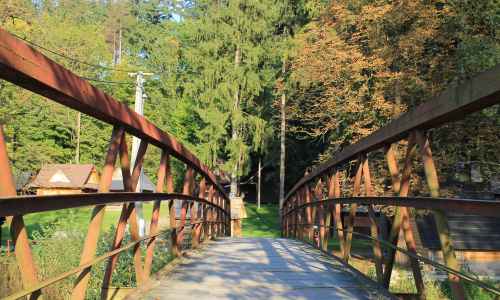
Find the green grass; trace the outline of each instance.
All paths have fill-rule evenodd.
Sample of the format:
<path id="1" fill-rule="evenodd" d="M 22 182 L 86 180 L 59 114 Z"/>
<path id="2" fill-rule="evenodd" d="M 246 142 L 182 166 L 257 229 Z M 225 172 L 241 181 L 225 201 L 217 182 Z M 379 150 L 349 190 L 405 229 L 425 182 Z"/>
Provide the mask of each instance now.
<path id="1" fill-rule="evenodd" d="M 279 210 L 277 204 L 263 204 L 260 209 L 257 209 L 257 205 L 252 203 L 245 203 L 247 214 L 247 218 L 243 220 L 242 229 L 242 233 L 243 237 L 267 237 L 271 238 L 280 237 L 279 220 Z"/>
<path id="2" fill-rule="evenodd" d="M 49 226 L 56 223 L 60 220 L 70 220 L 76 228 L 81 229 L 85 231 L 89 223 L 92 211 L 92 207 L 84 207 L 82 208 L 77 208 L 29 214 L 24 217 L 24 222 L 27 229 L 29 237 L 32 238 L 34 232 L 40 231 L 45 226 Z M 120 215 L 120 207 L 112 210 L 106 210 L 101 230 L 106 232 L 111 226 L 116 226 Z M 148 226 L 152 211 L 152 202 L 143 204 L 144 217 Z M 5 222 L 2 227 L 2 244 L 5 245 L 7 240 L 12 239 L 10 235 L 8 227 Z M 166 203 L 162 205 L 160 212 L 161 213 L 160 217 L 165 218 L 167 210 Z"/>

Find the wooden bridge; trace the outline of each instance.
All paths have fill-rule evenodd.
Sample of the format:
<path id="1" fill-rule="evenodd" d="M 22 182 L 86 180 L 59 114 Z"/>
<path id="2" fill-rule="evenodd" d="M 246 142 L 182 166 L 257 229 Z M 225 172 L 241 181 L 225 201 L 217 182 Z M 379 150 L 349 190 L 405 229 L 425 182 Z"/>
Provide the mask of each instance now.
<path id="1" fill-rule="evenodd" d="M 213 173 L 179 142 L 127 107 L 8 33 L 0 29 L 0 78 L 113 126 L 105 159 L 98 193 L 54 196 L 17 196 L 3 133 L 0 127 L 0 217 L 6 216 L 15 247 L 15 255 L 22 279 L 23 289 L 0 298 L 10 299 L 43 297 L 43 289 L 68 277 L 76 276 L 70 299 L 84 299 L 93 267 L 102 262 L 106 264 L 100 295 L 102 299 L 113 298 L 110 287 L 119 254 L 132 250 L 137 288 L 127 297 L 145 299 L 379 299 L 399 297 L 425 299 L 426 289 L 422 274 L 422 263 L 447 272 L 454 299 L 466 299 L 463 284 L 467 280 L 499 297 L 498 288 L 462 271 L 457 262 L 444 211 L 497 217 L 500 211 L 500 201 L 441 198 L 436 166 L 432 154 L 429 130 L 496 104 L 500 103 L 500 65 L 446 91 L 355 144 L 334 155 L 333 159 L 304 176 L 289 192 L 281 210 L 282 239 L 230 239 L 230 201 Z M 32 253 L 23 217 L 31 213 L 72 208 L 94 206 L 79 265 L 52 278 L 40 278 Z M 439 263 L 417 253 L 415 240 L 411 228 L 412 209 L 425 209 L 431 212 L 436 222 L 445 264 Z M 413 295 L 391 295 L 388 291 L 397 250 L 409 256 L 417 293 Z M 96 249 L 106 205 L 119 203 L 123 206 L 113 241 L 107 254 L 96 257 Z M 146 150 L 156 146 L 161 152 L 155 193 L 135 193 Z M 372 242 L 373 254 L 366 262 L 375 265 L 375 277 L 371 280 L 348 264 L 352 259 L 352 241 L 356 236 Z M 385 161 L 392 188 L 385 196 L 375 194 L 369 160 L 377 152 Z M 151 273 L 155 243 L 161 234 L 169 235 L 168 251 L 178 258 L 157 275 Z M 425 172 L 423 176 L 431 195 L 411 198 L 410 193 L 413 160 L 416 156 L 423 165 Z M 154 202 L 149 236 L 141 237 L 138 232 L 135 202 Z M 388 239 L 382 239 L 376 213 L 381 205 L 396 207 Z M 125 193 L 108 193 L 116 160 L 122 169 Z M 171 168 L 171 158 L 185 165 L 182 190 L 175 192 Z M 367 212 L 371 227 L 369 234 L 354 231 L 354 224 L 360 207 Z M 170 229 L 160 232 L 158 224 L 162 200 L 169 203 Z M 142 139 L 136 161 L 131 163 L 128 152 L 127 136 L 135 136 Z M 406 155 L 400 171 L 394 148 L 398 142 L 406 146 Z M 340 257 L 334 257 L 328 246 L 334 237 L 340 244 Z M 133 241 L 123 246 L 127 224 Z M 406 249 L 396 246 L 401 231 L 406 244 Z M 188 238 L 195 250 L 187 251 L 183 245 Z M 346 220 L 342 220 L 342 208 L 350 210 Z M 349 178 L 348 184 L 341 184 L 340 177 Z M 179 214 L 175 209 L 175 201 L 181 208 Z M 353 173 L 348 170 L 351 165 L 355 165 Z M 145 245 L 144 255 L 141 250 L 141 244 Z"/>

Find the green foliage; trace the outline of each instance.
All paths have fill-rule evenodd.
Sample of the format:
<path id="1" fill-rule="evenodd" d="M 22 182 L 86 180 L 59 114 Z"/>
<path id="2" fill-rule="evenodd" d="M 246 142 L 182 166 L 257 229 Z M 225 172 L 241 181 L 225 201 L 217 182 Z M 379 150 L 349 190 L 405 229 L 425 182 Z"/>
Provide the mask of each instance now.
<path id="1" fill-rule="evenodd" d="M 243 219 L 242 226 L 242 233 L 243 237 L 280 237 L 279 220 L 279 210 L 277 204 L 262 204 L 260 209 L 257 209 L 256 204 L 252 203 L 246 203 L 245 206 L 247 214 L 247 218 Z"/>
<path id="2" fill-rule="evenodd" d="M 366 136 L 395 118 L 403 111 L 411 109 L 439 93 L 448 86 L 457 84 L 475 74 L 487 70 L 500 63 L 499 20 L 500 15 L 498 1 L 492 0 L 470 2 L 458 1 L 350 1 L 334 1 L 328 4 L 319 18 L 307 24 L 294 40 L 296 46 L 292 56 L 292 66 L 288 83 L 291 92 L 288 123 L 291 132 L 290 137 L 306 148 L 295 155 L 289 156 L 289 162 L 295 162 L 300 156 L 313 157 L 319 162 L 326 160 L 340 150 Z M 498 148 L 498 139 L 495 130 L 498 126 L 498 107 L 494 107 L 468 117 L 462 121 L 433 132 L 432 141 L 438 161 L 442 161 L 445 168 L 451 169 L 459 161 L 480 160 L 491 162 L 498 161 L 498 156 L 489 150 Z M 309 144 L 321 144 L 316 148 L 309 148 Z M 303 174 L 292 172 L 292 178 Z M 464 146 L 457 149 L 457 143 Z"/>
<path id="3" fill-rule="evenodd" d="M 40 280 L 48 279 L 68 271 L 78 266 L 80 262 L 80 258 L 87 227 L 83 222 L 83 215 L 88 223 L 88 209 L 84 215 L 81 210 L 73 210 L 69 209 L 60 214 L 39 215 L 40 222 L 30 232 L 30 236 L 33 241 L 32 250 L 38 270 Z M 111 287 L 136 287 L 136 281 L 132 249 L 120 253 L 112 279 Z M 17 283 L 21 278 L 13 255 L 9 256 L 0 255 L 0 291 L 4 296 L 20 290 L 21 286 Z M 157 272 L 169 262 L 172 258 L 168 249 L 169 231 L 157 238 L 153 259 L 152 272 Z M 44 296 L 50 299 L 66 299 L 71 292 L 76 274 L 43 289 Z M 93 266 L 86 299 L 100 299 L 100 292 L 107 260 Z M 111 220 L 104 221 L 103 232 L 99 239 L 96 256 L 103 255 L 109 251 L 117 228 L 110 224 Z M 132 242 L 130 234 L 126 233 L 122 245 Z M 111 213 L 112 222 L 116 223 L 117 215 Z M 141 245 L 142 258 L 145 254 L 145 246 Z"/>
<path id="4" fill-rule="evenodd" d="M 190 110 L 187 118 L 195 129 L 189 139 L 190 143 L 195 144 L 196 150 L 202 160 L 211 166 L 224 162 L 224 170 L 240 176 L 245 175 L 251 167 L 251 154 L 262 155 L 272 146 L 268 141 L 273 137 L 271 132 L 275 82 L 281 68 L 281 58 L 286 49 L 282 47 L 282 28 L 292 22 L 291 6 L 295 7 L 301 5 L 294 2 L 282 1 L 276 3 L 268 1 L 231 1 L 227 2 L 197 1 L 194 5 L 182 12 L 183 22 L 179 24 L 178 36 L 181 47 L 181 60 L 183 71 L 182 100 L 190 104 L 182 105 Z M 281 17 L 286 14 L 288 19 L 284 23 Z"/>

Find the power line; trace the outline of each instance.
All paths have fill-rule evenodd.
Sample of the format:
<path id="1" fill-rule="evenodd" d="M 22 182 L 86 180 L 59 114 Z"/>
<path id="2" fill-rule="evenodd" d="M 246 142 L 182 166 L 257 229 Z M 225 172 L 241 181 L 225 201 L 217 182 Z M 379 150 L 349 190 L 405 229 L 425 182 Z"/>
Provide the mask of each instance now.
<path id="1" fill-rule="evenodd" d="M 74 62 L 92 67 L 107 70 L 119 72 L 127 72 L 125 73 L 137 72 L 139 72 L 135 70 L 131 70 L 121 69 L 97 65 L 90 63 L 77 59 L 47 48 L 38 44 L 18 35 L 11 32 L 10 34 L 11 34 L 17 38 L 22 40 L 27 43 L 33 46 L 41 49 L 48 52 L 61 57 L 65 59 L 70 60 Z"/>
<path id="2" fill-rule="evenodd" d="M 102 83 L 109 84 L 126 85 L 133 85 L 135 84 L 131 82 L 117 81 L 109 81 L 92 78 L 82 77 L 81 78 L 86 80 L 89 81 L 97 82 Z"/>

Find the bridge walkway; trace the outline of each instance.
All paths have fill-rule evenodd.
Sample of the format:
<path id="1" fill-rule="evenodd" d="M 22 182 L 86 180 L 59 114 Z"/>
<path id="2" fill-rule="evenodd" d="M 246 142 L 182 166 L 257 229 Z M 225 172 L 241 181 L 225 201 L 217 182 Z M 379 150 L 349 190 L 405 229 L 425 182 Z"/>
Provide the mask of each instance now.
<path id="1" fill-rule="evenodd" d="M 350 267 L 345 265 L 340 261 L 322 254 L 320 251 L 299 241 L 287 239 L 253 238 L 232 239 L 226 238 L 209 244 L 201 251 L 195 253 L 169 273 L 154 283 L 150 289 L 136 298 L 141 299 L 161 300 L 174 299 L 178 300 L 187 299 L 205 300 L 210 299 L 316 299 L 392 299 L 388 293 Z"/>

